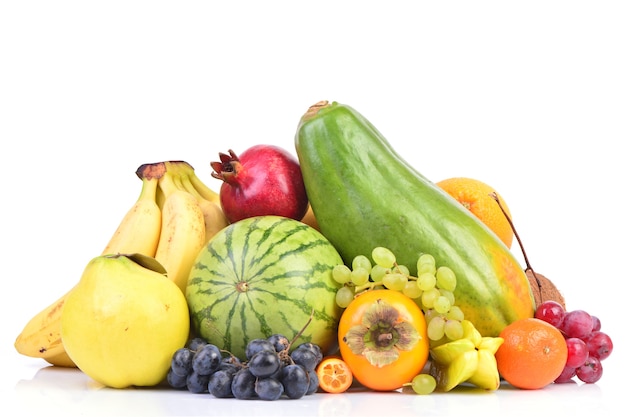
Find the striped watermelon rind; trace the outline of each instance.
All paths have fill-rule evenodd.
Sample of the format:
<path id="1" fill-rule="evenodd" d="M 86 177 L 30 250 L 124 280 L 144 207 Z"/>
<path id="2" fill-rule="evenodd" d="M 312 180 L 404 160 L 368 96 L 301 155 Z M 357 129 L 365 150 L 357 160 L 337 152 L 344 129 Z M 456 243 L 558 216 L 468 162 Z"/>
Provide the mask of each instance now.
<path id="1" fill-rule="evenodd" d="M 335 295 L 341 285 L 332 279 L 332 269 L 343 261 L 336 249 L 320 232 L 301 222 L 284 217 L 268 215 L 244 219 L 229 225 L 215 235 L 198 255 L 189 277 L 186 295 L 190 311 L 192 333 L 241 358 L 245 358 L 245 345 L 252 339 L 265 338 L 277 332 L 291 339 L 301 330 L 312 315 L 312 320 L 292 347 L 305 342 L 317 343 L 326 355 L 337 350 L 337 328 L 342 309 L 336 304 Z"/>

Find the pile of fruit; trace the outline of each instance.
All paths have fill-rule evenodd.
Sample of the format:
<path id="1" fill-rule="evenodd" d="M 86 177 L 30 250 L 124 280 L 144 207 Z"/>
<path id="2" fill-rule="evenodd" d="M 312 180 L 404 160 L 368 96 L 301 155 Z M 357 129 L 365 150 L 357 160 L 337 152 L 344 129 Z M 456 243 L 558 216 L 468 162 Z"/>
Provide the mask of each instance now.
<path id="1" fill-rule="evenodd" d="M 43 359 L 56 366 L 76 367 L 96 381 L 113 388 L 164 385 L 221 398 L 273 400 L 298 398 L 318 392 L 341 393 L 356 385 L 375 391 L 405 391 L 421 394 L 452 391 L 460 385 L 469 385 L 495 392 L 503 382 L 520 389 L 537 389 L 575 379 L 590 384 L 602 378 L 603 362 L 614 349 L 598 318 L 582 310 L 567 311 L 564 299 L 551 281 L 531 268 L 513 224 L 510 210 L 501 196 L 486 184 L 471 178 L 451 178 L 434 184 L 399 156 L 372 123 L 349 106 L 323 101 L 311 106 L 301 119 L 295 137 L 296 156 L 278 146 L 259 144 L 238 155 L 231 149 L 209 164 L 221 185 L 218 193 L 206 185 L 185 160 L 142 164 L 136 171 L 142 185 L 139 197 L 124 217 L 101 253 L 89 261 L 76 285 L 30 320 L 16 339 L 15 348 L 23 355 Z M 526 266 L 522 267 L 510 250 L 514 237 L 523 249 Z"/>

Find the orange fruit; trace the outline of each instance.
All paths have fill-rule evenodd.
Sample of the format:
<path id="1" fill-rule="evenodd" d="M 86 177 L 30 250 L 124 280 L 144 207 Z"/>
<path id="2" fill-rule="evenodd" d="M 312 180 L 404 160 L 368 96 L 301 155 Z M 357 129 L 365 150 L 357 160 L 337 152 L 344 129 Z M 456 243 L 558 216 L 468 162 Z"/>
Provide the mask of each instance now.
<path id="1" fill-rule="evenodd" d="M 341 393 L 346 391 L 352 385 L 353 379 L 352 373 L 346 362 L 337 356 L 327 356 L 318 364 L 316 371 L 319 381 L 319 387 L 324 391 L 328 393 Z"/>
<path id="2" fill-rule="evenodd" d="M 462 177 L 455 177 L 442 180 L 436 184 L 465 207 L 477 217 L 502 240 L 507 247 L 510 248 L 513 240 L 513 230 L 502 210 L 511 218 L 510 212 L 508 207 L 501 195 L 497 192 L 497 196 L 502 208 L 498 204 L 498 202 L 490 195 L 496 192 L 493 187 L 481 181 L 472 178 Z"/>
<path id="3" fill-rule="evenodd" d="M 510 385 L 522 389 L 540 389 L 552 383 L 562 372 L 566 364 L 568 353 L 565 337 L 556 327 L 542 320 L 534 318 L 525 318 L 513 322 L 503 329 L 499 336 L 505 340 L 495 354 L 499 373 Z"/>
<path id="4" fill-rule="evenodd" d="M 318 231 L 320 231 L 320 228 L 314 213 L 310 204 L 304 216 L 300 221 L 312 227 Z"/>

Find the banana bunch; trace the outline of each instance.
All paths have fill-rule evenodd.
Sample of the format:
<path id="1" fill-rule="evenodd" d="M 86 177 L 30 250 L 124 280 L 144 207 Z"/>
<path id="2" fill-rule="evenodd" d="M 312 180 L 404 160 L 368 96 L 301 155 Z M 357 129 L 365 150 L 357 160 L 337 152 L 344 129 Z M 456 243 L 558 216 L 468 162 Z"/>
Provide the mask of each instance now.
<path id="1" fill-rule="evenodd" d="M 201 182 L 190 165 L 183 161 L 169 161 L 162 164 L 149 164 L 141 166 L 139 171 L 151 171 L 156 170 L 159 176 L 156 200 L 162 212 L 162 223 L 160 237 L 154 257 L 163 265 L 169 278 L 177 284 L 184 294 L 186 290 L 187 279 L 196 257 L 205 244 L 220 230 L 227 226 L 228 222 L 221 208 L 219 201 L 219 195 L 208 188 Z"/>
<path id="2" fill-rule="evenodd" d="M 430 374 L 434 376 L 437 382 L 437 389 L 446 392 L 463 383 L 468 383 L 486 390 L 497 390 L 500 385 L 500 378 L 495 357 L 496 352 L 503 342 L 501 337 L 483 337 L 470 321 L 463 320 L 464 334 L 462 338 L 433 347 L 430 351 L 431 357 Z"/>
<path id="3" fill-rule="evenodd" d="M 229 224 L 219 204 L 219 195 L 202 182 L 191 165 L 183 161 L 167 161 L 140 165 L 136 172 L 142 183 L 141 194 L 124 216 L 103 250 L 102 254 L 123 253 L 127 254 L 138 253 L 153 257 L 163 265 L 169 278 L 185 293 L 188 276 L 196 256 L 209 239 Z M 30 319 L 16 339 L 14 346 L 19 353 L 30 357 L 41 358 L 54 365 L 69 367 L 76 366 L 66 353 L 61 338 L 61 314 L 66 299 L 73 287 L 63 295 Z"/>

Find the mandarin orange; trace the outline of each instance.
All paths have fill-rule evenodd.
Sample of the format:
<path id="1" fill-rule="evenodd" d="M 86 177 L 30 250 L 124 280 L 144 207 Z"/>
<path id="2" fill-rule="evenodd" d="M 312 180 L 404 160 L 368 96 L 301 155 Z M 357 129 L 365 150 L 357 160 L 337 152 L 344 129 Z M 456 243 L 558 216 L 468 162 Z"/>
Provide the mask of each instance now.
<path id="1" fill-rule="evenodd" d="M 495 354 L 499 373 L 510 385 L 522 389 L 540 389 L 552 383 L 562 372 L 566 363 L 568 354 L 565 337 L 556 327 L 542 320 L 535 318 L 527 318 L 514 321 L 502 330 L 500 334 L 504 341 Z"/>
<path id="2" fill-rule="evenodd" d="M 511 247 L 514 235 L 512 227 L 503 212 L 503 209 L 509 218 L 511 218 L 510 211 L 506 203 L 500 194 L 496 192 L 494 188 L 487 184 L 476 179 L 464 177 L 453 177 L 438 182 L 437 185 L 465 207 L 477 217 L 503 241 L 508 248 Z M 499 206 L 497 201 L 492 196 L 495 192 L 502 207 Z"/>

